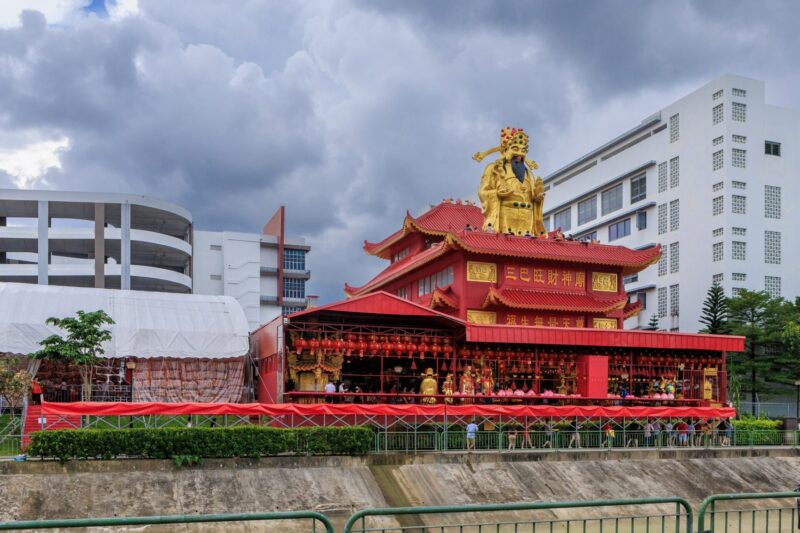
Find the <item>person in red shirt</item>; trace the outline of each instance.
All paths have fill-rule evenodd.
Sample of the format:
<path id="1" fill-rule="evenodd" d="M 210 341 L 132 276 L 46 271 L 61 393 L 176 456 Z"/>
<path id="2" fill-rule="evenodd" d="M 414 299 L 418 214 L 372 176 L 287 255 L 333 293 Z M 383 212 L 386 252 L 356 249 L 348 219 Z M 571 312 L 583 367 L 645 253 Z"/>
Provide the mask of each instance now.
<path id="1" fill-rule="evenodd" d="M 33 404 L 36 405 L 40 405 L 42 400 L 42 391 L 41 386 L 38 381 L 35 377 L 32 381 L 32 388 L 31 388 Z"/>

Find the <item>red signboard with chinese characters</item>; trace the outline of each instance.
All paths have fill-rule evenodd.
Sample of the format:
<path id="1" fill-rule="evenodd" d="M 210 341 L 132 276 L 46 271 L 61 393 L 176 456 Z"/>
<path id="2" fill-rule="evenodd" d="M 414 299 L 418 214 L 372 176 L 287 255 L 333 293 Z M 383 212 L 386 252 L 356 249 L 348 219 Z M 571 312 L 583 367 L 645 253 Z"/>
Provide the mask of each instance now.
<path id="1" fill-rule="evenodd" d="M 586 272 L 582 270 L 554 267 L 546 267 L 534 264 L 504 264 L 502 271 L 502 285 L 512 287 L 535 289 L 552 289 L 585 292 L 587 283 Z"/>

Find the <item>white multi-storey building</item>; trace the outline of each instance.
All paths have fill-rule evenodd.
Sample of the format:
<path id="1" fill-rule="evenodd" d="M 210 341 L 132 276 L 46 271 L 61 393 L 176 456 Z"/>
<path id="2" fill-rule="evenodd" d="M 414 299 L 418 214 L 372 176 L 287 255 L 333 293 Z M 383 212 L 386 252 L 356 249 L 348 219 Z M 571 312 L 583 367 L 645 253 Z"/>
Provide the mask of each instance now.
<path id="1" fill-rule="evenodd" d="M 194 231 L 194 272 L 195 292 L 204 294 L 227 295 L 236 298 L 242 306 L 252 329 L 271 320 L 280 314 L 288 314 L 305 309 L 313 298 L 306 294 L 306 282 L 311 277 L 306 262 L 306 255 L 310 248 L 302 237 L 284 236 L 284 210 L 282 206 L 264 227 L 261 234 L 251 233 Z"/>
<path id="2" fill-rule="evenodd" d="M 785 205 L 792 198 L 800 198 L 800 161 L 797 148 L 800 137 L 800 111 L 767 105 L 763 81 L 725 74 L 647 118 L 637 126 L 546 177 L 547 198 L 545 220 L 548 227 L 561 227 L 564 233 L 637 248 L 660 243 L 664 252 L 659 264 L 625 280 L 627 292 L 644 303 L 644 312 L 626 322 L 628 328 L 645 328 L 654 313 L 659 319 L 659 329 L 695 331 L 701 327 L 698 321 L 708 288 L 716 281 L 731 295 L 742 289 L 764 290 L 775 296 L 793 298 L 800 294 L 800 280 L 793 270 L 800 256 L 800 239 L 792 229 L 800 224 L 800 214 Z"/>
<path id="3" fill-rule="evenodd" d="M 241 304 L 252 330 L 282 313 L 288 314 L 306 308 L 310 297 L 306 296 L 306 282 L 310 277 L 305 256 L 310 249 L 302 238 L 284 236 L 284 209 L 280 208 L 259 233 L 208 232 L 195 230 L 191 213 L 180 206 L 154 198 L 128 194 L 34 190 L 0 189 L 0 282 L 11 282 L 232 296 Z"/>

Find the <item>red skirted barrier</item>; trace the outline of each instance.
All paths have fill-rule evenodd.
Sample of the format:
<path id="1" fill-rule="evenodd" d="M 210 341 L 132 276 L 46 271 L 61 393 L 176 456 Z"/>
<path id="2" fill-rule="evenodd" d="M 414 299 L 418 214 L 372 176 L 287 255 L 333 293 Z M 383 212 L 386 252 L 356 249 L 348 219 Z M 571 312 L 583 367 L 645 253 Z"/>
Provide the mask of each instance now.
<path id="1" fill-rule="evenodd" d="M 505 405 L 479 404 L 464 405 L 366 404 L 264 404 L 258 403 L 244 404 L 222 403 L 98 402 L 55 403 L 43 402 L 42 410 L 44 414 L 60 415 L 125 416 L 160 415 L 230 415 L 251 416 L 260 415 L 277 417 L 289 415 L 308 416 L 330 415 L 335 416 L 445 416 L 491 416 L 557 418 L 565 417 L 631 419 L 656 418 L 695 418 L 706 419 L 735 417 L 735 408 L 689 407 L 597 406 Z"/>

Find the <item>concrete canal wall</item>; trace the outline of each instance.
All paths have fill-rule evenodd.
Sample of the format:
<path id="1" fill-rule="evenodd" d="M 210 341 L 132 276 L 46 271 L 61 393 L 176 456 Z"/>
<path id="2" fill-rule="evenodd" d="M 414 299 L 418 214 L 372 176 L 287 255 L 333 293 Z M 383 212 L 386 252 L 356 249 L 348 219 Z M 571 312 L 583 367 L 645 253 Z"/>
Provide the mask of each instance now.
<path id="1" fill-rule="evenodd" d="M 726 450 L 638 450 L 444 454 L 370 456 L 362 458 L 336 457 L 285 457 L 254 460 L 205 460 L 201 466 L 177 468 L 169 461 L 130 460 L 70 462 L 62 465 L 57 462 L 0 463 L 0 516 L 2 520 L 207 513 L 224 513 L 291 510 L 317 510 L 333 518 L 339 529 L 346 517 L 358 510 L 371 507 L 435 505 L 527 501 L 547 501 L 678 496 L 688 499 L 695 506 L 709 494 L 732 492 L 761 492 L 790 490 L 800 483 L 800 453 L 791 449 L 730 449 Z M 587 515 L 587 511 L 560 511 L 538 515 L 548 518 Z M 220 525 L 219 531 L 256 530 L 246 526 Z M 272 531 L 295 531 L 287 523 Z M 146 531 L 177 530 L 163 526 Z M 208 526 L 182 529 L 210 531 Z M 456 517 L 442 517 L 438 521 L 452 522 Z M 502 519 L 531 516 L 517 513 Z M 386 519 L 383 524 L 392 525 L 395 519 Z M 412 516 L 402 522 L 417 523 Z"/>

